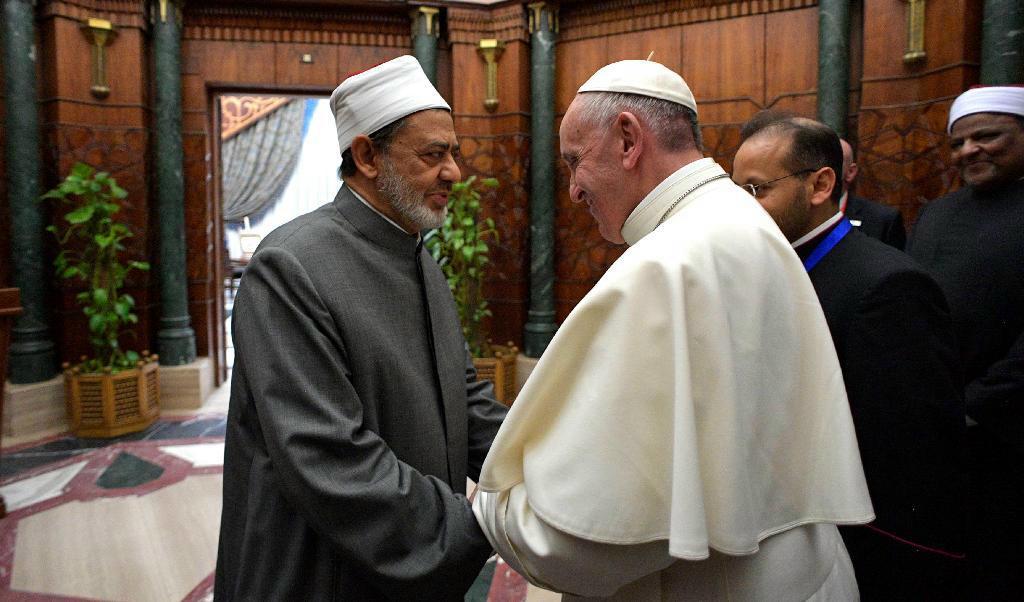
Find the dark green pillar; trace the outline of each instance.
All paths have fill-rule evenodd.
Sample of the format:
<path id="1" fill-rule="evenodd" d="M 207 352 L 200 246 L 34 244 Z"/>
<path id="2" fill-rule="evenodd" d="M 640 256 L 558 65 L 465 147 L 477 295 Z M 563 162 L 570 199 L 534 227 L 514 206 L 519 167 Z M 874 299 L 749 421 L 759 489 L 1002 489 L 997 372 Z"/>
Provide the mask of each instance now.
<path id="1" fill-rule="evenodd" d="M 53 377 L 57 370 L 55 347 L 50 334 L 46 284 L 51 281 L 52 270 L 44 258 L 45 212 L 36 199 L 40 193 L 41 143 L 37 95 L 34 3 L 30 0 L 4 0 L 3 29 L 6 156 L 6 174 L 11 216 L 11 236 L 10 245 L 13 284 L 20 289 L 23 312 L 15 321 L 12 331 L 9 360 L 9 375 L 12 383 L 21 384 L 44 381 Z"/>
<path id="2" fill-rule="evenodd" d="M 849 45 L 850 13 L 849 0 L 820 0 L 818 4 L 819 12 L 817 116 L 819 120 L 833 128 L 841 137 L 845 137 L 849 97 L 849 76 L 850 68 Z"/>
<path id="3" fill-rule="evenodd" d="M 530 305 L 524 331 L 524 353 L 529 357 L 540 357 L 556 332 L 554 293 L 554 252 L 555 174 L 555 55 L 558 8 L 545 1 L 528 4 L 531 47 L 531 94 L 530 241 Z"/>
<path id="4" fill-rule="evenodd" d="M 436 87 L 437 49 L 439 34 L 439 8 L 420 6 L 411 10 L 412 26 L 413 52 L 431 83 Z"/>
<path id="5" fill-rule="evenodd" d="M 981 83 L 987 85 L 1024 84 L 1024 4 L 1019 0 L 985 0 L 983 17 L 982 46 Z"/>
<path id="6" fill-rule="evenodd" d="M 181 73 L 181 4 L 172 0 L 158 0 L 154 4 L 153 46 L 155 81 L 155 120 L 154 139 L 155 189 L 159 218 L 159 268 L 161 291 L 161 315 L 158 336 L 158 348 L 161 365 L 182 365 L 194 361 L 196 356 L 194 332 L 190 324 L 186 271 L 182 126 Z"/>

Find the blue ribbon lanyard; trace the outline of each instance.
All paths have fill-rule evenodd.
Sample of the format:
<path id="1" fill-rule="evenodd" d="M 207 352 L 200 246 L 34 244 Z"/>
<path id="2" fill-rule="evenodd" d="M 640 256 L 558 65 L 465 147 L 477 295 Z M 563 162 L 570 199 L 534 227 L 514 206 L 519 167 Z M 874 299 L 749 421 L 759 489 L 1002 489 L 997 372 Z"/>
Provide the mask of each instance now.
<path id="1" fill-rule="evenodd" d="M 802 262 L 807 272 L 811 271 L 822 258 L 836 246 L 839 242 L 852 228 L 850 221 L 844 216 L 841 220 L 825 239 L 817 245 L 808 257 Z"/>

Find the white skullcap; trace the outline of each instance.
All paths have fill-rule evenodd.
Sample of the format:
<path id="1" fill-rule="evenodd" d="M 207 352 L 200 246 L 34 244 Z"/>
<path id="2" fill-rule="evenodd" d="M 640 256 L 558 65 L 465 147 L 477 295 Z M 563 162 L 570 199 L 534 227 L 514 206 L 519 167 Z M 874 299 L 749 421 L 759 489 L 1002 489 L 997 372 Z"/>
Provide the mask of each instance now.
<path id="1" fill-rule="evenodd" d="M 404 55 L 347 78 L 333 92 L 330 99 L 330 105 L 336 120 L 339 143 L 341 152 L 347 150 L 356 136 L 360 134 L 372 134 L 383 127 L 415 112 L 430 109 L 452 110 L 427 78 L 418 61 L 412 56 Z"/>
<path id="2" fill-rule="evenodd" d="M 602 67 L 579 88 L 578 92 L 610 92 L 634 94 L 661 99 L 679 104 L 697 112 L 696 102 L 690 89 L 680 75 L 657 62 L 646 60 L 624 60 Z"/>
<path id="3" fill-rule="evenodd" d="M 952 126 L 959 118 L 978 113 L 1000 113 L 1024 116 L 1024 87 L 1018 86 L 987 86 L 969 89 L 958 97 L 951 106 L 947 128 L 947 133 L 951 133 Z"/>

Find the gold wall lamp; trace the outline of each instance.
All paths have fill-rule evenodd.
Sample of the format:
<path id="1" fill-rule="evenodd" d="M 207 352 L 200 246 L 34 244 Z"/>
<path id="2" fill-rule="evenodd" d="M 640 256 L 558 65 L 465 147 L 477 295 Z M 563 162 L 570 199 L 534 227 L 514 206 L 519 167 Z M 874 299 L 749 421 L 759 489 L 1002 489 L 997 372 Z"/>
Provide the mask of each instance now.
<path id="1" fill-rule="evenodd" d="M 907 43 L 907 50 L 903 57 L 904 63 L 911 63 L 922 61 L 927 56 L 924 49 L 925 29 L 925 0 L 908 0 Z"/>
<path id="2" fill-rule="evenodd" d="M 484 101 L 485 109 L 489 112 L 493 112 L 497 109 L 499 102 L 497 92 L 497 62 L 502 53 L 505 45 L 497 39 L 480 39 L 478 50 L 486 63 L 486 97 Z"/>
<path id="3" fill-rule="evenodd" d="M 103 19 L 90 18 L 82 26 L 82 30 L 91 43 L 92 65 L 92 84 L 90 90 L 93 96 L 102 100 L 110 95 L 110 88 L 107 82 L 106 57 L 105 47 L 116 38 L 117 34 L 111 22 Z"/>

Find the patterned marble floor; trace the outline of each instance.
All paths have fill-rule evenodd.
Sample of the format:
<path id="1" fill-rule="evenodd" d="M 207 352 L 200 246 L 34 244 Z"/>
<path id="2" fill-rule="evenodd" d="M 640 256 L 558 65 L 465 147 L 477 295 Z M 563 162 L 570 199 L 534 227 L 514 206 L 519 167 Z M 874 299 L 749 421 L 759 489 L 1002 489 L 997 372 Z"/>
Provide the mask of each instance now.
<path id="1" fill-rule="evenodd" d="M 223 447 L 227 386 L 219 388 L 200 414 L 165 417 L 145 431 L 110 440 L 84 439 L 62 434 L 4 449 L 0 457 L 0 492 L 8 505 L 8 516 L 0 521 L 0 600 L 112 600 L 190 602 L 211 599 L 221 503 Z M 473 602 L 532 602 L 559 599 L 555 594 L 531 587 L 499 559 L 491 559 L 465 598 Z"/>

